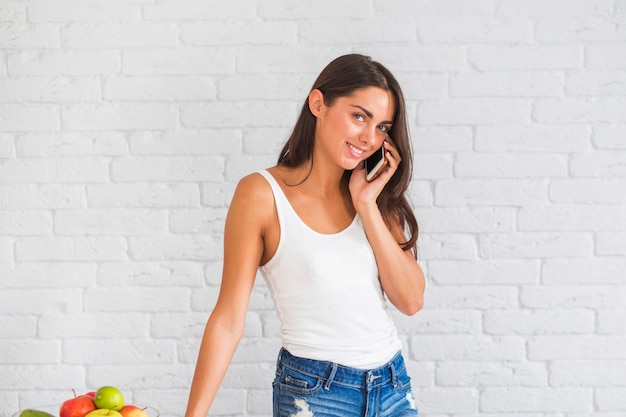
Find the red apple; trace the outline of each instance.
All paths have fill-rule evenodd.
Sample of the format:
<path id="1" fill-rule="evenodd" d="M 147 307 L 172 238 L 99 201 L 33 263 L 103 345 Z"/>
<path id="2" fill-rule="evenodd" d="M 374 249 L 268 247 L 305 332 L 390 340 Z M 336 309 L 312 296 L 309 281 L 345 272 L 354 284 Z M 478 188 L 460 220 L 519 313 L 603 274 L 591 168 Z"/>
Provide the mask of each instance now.
<path id="1" fill-rule="evenodd" d="M 89 391 L 91 392 L 87 392 L 85 395 L 90 397 L 93 398 L 95 397 L 96 392 L 94 391 Z"/>
<path id="2" fill-rule="evenodd" d="M 84 417 L 90 412 L 96 409 L 96 406 L 92 397 L 84 395 L 74 397 L 63 402 L 60 408 L 59 413 L 59 417 Z"/>
<path id="3" fill-rule="evenodd" d="M 120 415 L 121 413 L 123 417 L 148 417 L 148 414 L 143 410 L 146 408 L 140 408 L 134 405 L 125 405 L 120 411 L 119 409 Z"/>

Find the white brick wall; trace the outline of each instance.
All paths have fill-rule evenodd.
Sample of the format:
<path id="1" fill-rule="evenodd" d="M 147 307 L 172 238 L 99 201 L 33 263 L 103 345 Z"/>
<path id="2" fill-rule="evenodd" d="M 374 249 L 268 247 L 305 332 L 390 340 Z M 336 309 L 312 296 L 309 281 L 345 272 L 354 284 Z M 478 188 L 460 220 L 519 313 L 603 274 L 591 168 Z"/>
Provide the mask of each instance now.
<path id="1" fill-rule="evenodd" d="M 164 417 L 182 415 L 200 338 L 220 285 L 222 225 L 234 186 L 242 175 L 273 164 L 315 75 L 332 58 L 351 51 L 366 53 L 386 64 L 402 82 L 408 102 L 416 163 L 411 194 L 421 226 L 420 256 L 429 280 L 424 311 L 410 318 L 394 313 L 405 347 L 421 416 L 436 417 L 621 417 L 626 415 L 626 14 L 625 0 L 367 0 L 294 2 L 289 0 L 215 2 L 202 0 L 0 0 L 0 417 L 9 417 L 21 408 L 60 403 L 72 393 L 108 384 L 119 385 L 131 401 L 155 406 Z M 279 328 L 265 284 L 258 280 L 251 301 L 245 334 L 211 415 L 270 416 L 272 367 L 279 342 Z"/>

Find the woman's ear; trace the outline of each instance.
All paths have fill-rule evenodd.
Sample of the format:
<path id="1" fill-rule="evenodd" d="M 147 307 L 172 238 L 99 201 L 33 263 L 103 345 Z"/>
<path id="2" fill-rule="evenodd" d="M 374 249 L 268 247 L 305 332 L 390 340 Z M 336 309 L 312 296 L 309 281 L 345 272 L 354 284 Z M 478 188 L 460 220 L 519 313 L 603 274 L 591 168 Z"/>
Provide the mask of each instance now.
<path id="1" fill-rule="evenodd" d="M 311 112 L 315 117 L 319 117 L 322 113 L 324 106 L 324 97 L 322 92 L 318 89 L 313 89 L 309 94 L 308 98 L 308 102 L 309 108 Z"/>

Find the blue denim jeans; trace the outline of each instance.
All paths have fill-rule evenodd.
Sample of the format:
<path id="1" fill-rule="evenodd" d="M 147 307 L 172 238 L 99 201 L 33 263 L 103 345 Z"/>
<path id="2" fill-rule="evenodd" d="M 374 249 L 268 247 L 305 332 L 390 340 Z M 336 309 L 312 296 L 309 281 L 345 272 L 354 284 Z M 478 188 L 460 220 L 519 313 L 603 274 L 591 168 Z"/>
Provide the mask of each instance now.
<path id="1" fill-rule="evenodd" d="M 416 417 L 418 413 L 402 355 L 399 351 L 386 365 L 370 370 L 347 367 L 329 362 L 307 359 L 293 356 L 286 349 L 281 349 L 277 362 L 276 376 L 273 385 L 273 417 Z"/>

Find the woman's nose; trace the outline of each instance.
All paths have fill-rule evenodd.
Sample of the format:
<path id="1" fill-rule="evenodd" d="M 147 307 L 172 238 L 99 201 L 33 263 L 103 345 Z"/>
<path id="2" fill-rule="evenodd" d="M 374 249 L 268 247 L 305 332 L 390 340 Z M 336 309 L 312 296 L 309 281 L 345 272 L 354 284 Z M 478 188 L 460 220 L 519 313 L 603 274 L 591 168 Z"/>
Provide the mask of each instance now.
<path id="1" fill-rule="evenodd" d="M 372 145 L 376 143 L 377 137 L 377 131 L 378 129 L 374 127 L 373 128 L 368 126 L 364 128 L 361 132 L 360 137 L 360 141 L 364 144 Z"/>

